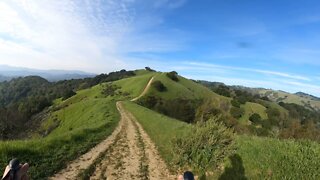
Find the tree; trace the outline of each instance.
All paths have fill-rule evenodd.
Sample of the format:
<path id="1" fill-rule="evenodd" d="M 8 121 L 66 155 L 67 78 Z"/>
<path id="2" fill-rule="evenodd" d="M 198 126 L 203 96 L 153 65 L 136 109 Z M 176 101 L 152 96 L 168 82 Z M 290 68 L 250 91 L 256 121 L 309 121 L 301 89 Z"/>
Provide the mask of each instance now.
<path id="1" fill-rule="evenodd" d="M 167 89 L 161 81 L 157 80 L 153 82 L 152 83 L 151 85 L 160 92 L 163 92 L 167 90 Z"/>
<path id="2" fill-rule="evenodd" d="M 255 113 L 253 114 L 249 117 L 249 120 L 255 124 L 260 124 L 262 119 L 261 120 L 261 116 L 259 114 Z"/>
<path id="3" fill-rule="evenodd" d="M 149 67 L 145 67 L 146 70 L 152 72 L 157 72 Z"/>
<path id="4" fill-rule="evenodd" d="M 172 80 L 178 82 L 176 81 L 180 81 L 179 80 L 177 75 L 179 74 L 175 71 L 171 71 L 173 72 L 166 73 L 167 77 L 168 77 Z"/>
<path id="5" fill-rule="evenodd" d="M 231 115 L 235 118 L 237 119 L 241 118 L 244 114 L 244 110 L 242 108 L 232 107 L 230 111 Z"/>

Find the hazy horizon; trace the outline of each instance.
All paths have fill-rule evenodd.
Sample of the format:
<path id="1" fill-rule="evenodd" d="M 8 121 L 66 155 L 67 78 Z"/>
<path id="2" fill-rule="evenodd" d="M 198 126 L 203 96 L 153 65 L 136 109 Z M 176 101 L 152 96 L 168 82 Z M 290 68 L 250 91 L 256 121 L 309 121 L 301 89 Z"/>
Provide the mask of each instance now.
<path id="1" fill-rule="evenodd" d="M 320 14 L 318 10 L 320 3 L 315 0 L 306 2 L 285 0 L 281 1 L 274 0 L 268 1 L 219 1 L 163 0 L 148 1 L 140 0 L 95 0 L 67 1 L 5 0 L 0 2 L 0 64 L 38 69 L 78 70 L 93 73 L 104 73 L 122 69 L 139 69 L 148 66 L 160 71 L 169 71 L 174 70 L 187 77 L 193 79 L 223 82 L 229 85 L 241 85 L 251 87 L 260 87 L 286 91 L 292 93 L 302 91 L 313 95 L 320 96 L 320 51 L 319 46 Z"/>

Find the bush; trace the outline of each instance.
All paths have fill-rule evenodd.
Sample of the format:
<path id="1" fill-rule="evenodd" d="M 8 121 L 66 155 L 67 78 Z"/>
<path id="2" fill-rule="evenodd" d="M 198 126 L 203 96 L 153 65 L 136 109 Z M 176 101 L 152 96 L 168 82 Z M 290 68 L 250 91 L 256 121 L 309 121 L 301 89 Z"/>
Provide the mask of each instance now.
<path id="1" fill-rule="evenodd" d="M 235 99 L 234 98 L 231 102 L 232 106 L 239 108 L 240 108 L 241 105 L 239 101 Z"/>
<path id="2" fill-rule="evenodd" d="M 167 73 L 166 72 L 167 77 L 168 77 L 172 80 L 177 82 L 178 80 L 179 82 L 178 75 L 177 77 L 178 73 L 174 71 L 171 72 Z"/>
<path id="3" fill-rule="evenodd" d="M 145 67 L 146 70 L 152 72 L 157 72 L 149 67 Z"/>
<path id="4" fill-rule="evenodd" d="M 152 82 L 152 86 L 160 92 L 163 92 L 167 90 L 167 89 L 161 81 L 157 80 L 157 81 Z"/>
<path id="5" fill-rule="evenodd" d="M 259 114 L 255 113 L 253 114 L 249 117 L 249 120 L 255 124 L 260 124 L 262 119 L 261 120 L 261 116 Z"/>
<path id="6" fill-rule="evenodd" d="M 231 130 L 227 128 L 223 125 L 221 123 L 217 123 L 215 119 L 211 119 L 205 122 L 199 122 L 194 126 L 192 128 L 186 136 L 177 138 L 173 140 L 174 147 L 173 151 L 176 156 L 175 161 L 179 167 L 183 167 L 187 168 L 190 167 L 196 172 L 200 174 L 200 176 L 204 176 L 206 172 L 211 172 L 218 166 L 223 163 L 225 158 L 233 154 L 235 150 L 234 143 L 234 136 Z"/>
<path id="7" fill-rule="evenodd" d="M 244 110 L 240 108 L 234 107 L 232 107 L 230 111 L 231 115 L 235 118 L 239 119 L 240 118 L 244 115 Z"/>
<path id="8" fill-rule="evenodd" d="M 65 92 L 62 98 L 62 100 L 65 100 L 77 94 L 72 90 L 69 90 Z"/>

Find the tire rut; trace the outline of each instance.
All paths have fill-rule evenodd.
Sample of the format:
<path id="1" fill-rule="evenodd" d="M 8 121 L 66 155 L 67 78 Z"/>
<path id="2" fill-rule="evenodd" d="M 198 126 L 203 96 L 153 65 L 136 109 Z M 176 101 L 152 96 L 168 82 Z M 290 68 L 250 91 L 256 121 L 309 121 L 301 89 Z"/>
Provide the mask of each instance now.
<path id="1" fill-rule="evenodd" d="M 119 134 L 119 140 L 110 146 L 106 154 L 103 158 L 102 162 L 97 166 L 93 174 L 90 179 L 111 179 L 109 180 L 118 179 L 175 179 L 175 176 L 170 176 L 165 164 L 158 154 L 156 149 L 150 138 L 148 136 L 144 131 L 139 123 L 137 122 L 132 114 L 126 111 L 121 103 L 118 103 L 117 105 L 124 125 Z"/>

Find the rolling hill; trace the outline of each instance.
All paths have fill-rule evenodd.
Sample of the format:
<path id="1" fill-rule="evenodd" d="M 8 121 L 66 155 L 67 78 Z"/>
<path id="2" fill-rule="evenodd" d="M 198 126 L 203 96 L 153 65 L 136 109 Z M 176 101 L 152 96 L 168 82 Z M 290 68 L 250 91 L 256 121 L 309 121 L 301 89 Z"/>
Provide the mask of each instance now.
<path id="1" fill-rule="evenodd" d="M 215 117 L 221 123 L 231 123 L 230 128 L 241 129 L 241 133 L 235 135 L 235 152 L 230 157 L 226 157 L 218 167 L 211 170 L 210 179 L 229 179 L 240 177 L 251 179 L 277 179 L 285 177 L 289 179 L 319 179 L 320 145 L 309 140 L 287 140 L 279 139 L 277 132 L 279 127 L 271 124 L 270 134 L 260 137 L 242 130 L 245 128 L 254 129 L 255 132 L 264 128 L 266 122 L 273 122 L 276 114 L 275 120 L 287 118 L 289 114 L 288 110 L 276 103 L 260 99 L 254 102 L 248 101 L 239 105 L 239 109 L 243 109 L 243 113 L 239 119 L 232 117 L 231 109 L 235 107 L 232 101 L 236 98 L 222 96 L 194 81 L 187 79 L 176 74 L 177 79 L 173 80 L 167 73 L 137 70 L 135 76 L 124 77 L 119 80 L 100 83 L 92 87 L 76 91 L 75 95 L 66 99 L 59 98 L 54 101 L 53 105 L 44 111 L 37 128 L 29 131 L 31 139 L 23 140 L 4 141 L 0 142 L 0 161 L 2 168 L 11 157 L 18 157 L 22 160 L 31 163 L 30 174 L 33 179 L 41 179 L 49 177 L 66 168 L 69 163 L 75 161 L 85 154 L 90 152 L 92 147 L 98 146 L 102 141 L 112 136 L 118 126 L 135 129 L 139 142 L 138 148 L 142 148 L 138 161 L 145 162 L 144 158 L 149 159 L 147 155 L 143 156 L 144 149 L 149 149 L 145 137 L 141 135 L 145 132 L 151 139 L 160 155 L 173 174 L 178 172 L 172 163 L 176 154 L 172 151 L 175 147 L 174 140 L 180 137 L 192 136 L 195 123 L 208 117 Z M 83 170 L 81 177 L 89 177 L 98 171 L 103 174 L 105 165 L 102 160 L 108 162 L 111 158 L 106 154 L 115 152 L 107 148 L 95 159 L 88 160 L 90 163 Z M 111 147 L 115 149 L 124 147 L 122 140 L 126 138 L 125 134 L 120 134 L 118 140 L 116 135 Z M 262 120 L 261 124 L 253 124 L 249 119 L 255 113 L 260 115 Z M 180 119 L 187 112 L 193 115 L 190 122 Z M 141 166 L 140 175 L 148 176 L 146 166 Z M 148 83 L 152 84 L 142 96 L 134 101 L 129 101 L 141 95 Z M 160 82 L 165 87 L 163 92 L 158 89 L 154 82 Z M 123 101 L 122 112 L 117 109 L 116 102 Z M 155 103 L 151 108 L 145 103 L 155 99 Z M 124 114 L 129 117 L 130 121 L 120 121 Z M 120 122 L 128 122 L 130 126 L 121 126 Z M 123 158 L 126 156 L 119 154 L 114 154 L 115 157 Z M 126 167 L 122 164 L 116 164 L 117 168 Z M 140 123 L 142 129 L 138 128 Z"/>

